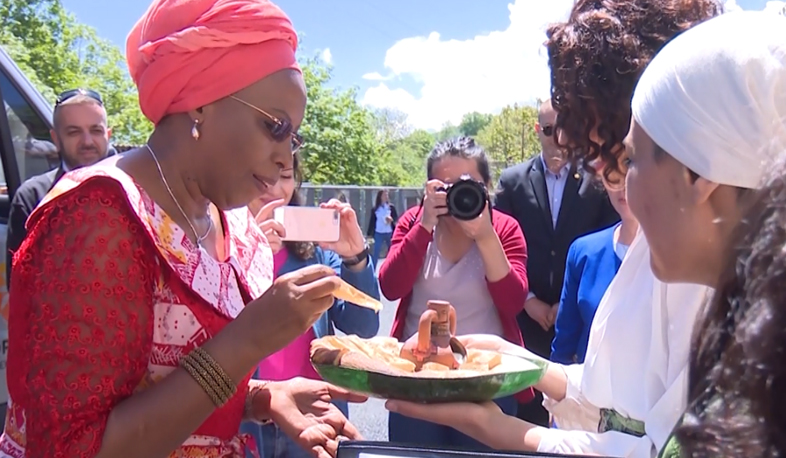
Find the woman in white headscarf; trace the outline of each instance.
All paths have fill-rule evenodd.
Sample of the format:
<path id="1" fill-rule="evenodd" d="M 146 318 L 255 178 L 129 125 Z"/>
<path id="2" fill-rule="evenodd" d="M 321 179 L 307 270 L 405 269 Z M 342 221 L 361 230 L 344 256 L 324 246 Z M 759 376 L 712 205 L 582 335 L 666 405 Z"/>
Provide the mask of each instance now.
<path id="1" fill-rule="evenodd" d="M 767 416 L 751 414 L 752 402 L 728 382 L 730 373 L 708 361 L 722 362 L 721 353 L 728 351 L 731 359 L 740 360 L 745 352 L 730 339 L 744 336 L 733 331 L 741 316 L 733 317 L 728 302 L 734 300 L 744 313 L 745 298 L 768 296 L 761 290 L 778 287 L 754 282 L 752 291 L 743 291 L 745 278 L 753 274 L 744 267 L 741 282 L 729 289 L 729 270 L 752 260 L 750 250 L 737 254 L 739 240 L 734 233 L 762 229 L 749 225 L 761 220 L 762 207 L 760 190 L 766 171 L 782 160 L 786 150 L 786 17 L 762 12 L 737 12 L 712 20 L 689 31 L 665 48 L 652 62 L 640 80 L 632 101 L 633 121 L 626 148 L 631 160 L 627 181 L 631 209 L 647 219 L 640 224 L 651 247 L 653 272 L 663 281 L 701 283 L 720 290 L 709 309 L 709 317 L 723 309 L 722 324 L 703 318 L 697 322 L 691 369 L 689 424 L 679 437 L 691 452 L 685 456 L 768 456 L 778 448 L 752 448 L 756 440 L 741 448 L 719 448 L 722 443 L 728 446 L 733 432 L 750 431 Z M 677 206 L 669 206 L 650 198 L 656 191 L 658 170 L 666 170 L 671 169 L 688 171 L 688 181 L 671 178 L 670 194 L 681 197 Z M 732 384 L 758 386 L 757 396 L 784 387 L 771 387 L 773 372 L 762 378 L 765 366 L 761 360 L 744 374 L 739 372 Z M 677 440 L 671 439 L 661 455 L 676 458 L 680 456 Z M 751 338 L 746 351 L 763 355 L 765 346 Z M 710 448 L 695 447 L 687 441 L 705 441 L 710 437 L 714 442 Z M 720 209 L 709 225 L 701 225 L 713 208 Z M 763 329 L 768 313 L 754 318 Z M 708 415 L 708 428 L 693 427 Z M 764 195 L 771 193 L 778 180 L 769 182 Z M 773 234 L 763 234 L 759 242 L 765 244 Z M 776 284 L 783 279 L 769 278 Z M 772 405 L 779 410 L 784 405 Z"/>
<path id="2" fill-rule="evenodd" d="M 662 448 L 686 404 L 689 337 L 702 302 L 694 297 L 701 289 L 691 285 L 666 283 L 692 283 L 713 287 L 718 284 L 727 248 L 748 199 L 757 189 L 778 145 L 786 143 L 786 18 L 770 14 L 741 11 L 710 20 L 678 36 L 655 57 L 642 76 L 633 99 L 633 123 L 626 141 L 628 201 L 646 237 L 638 236 L 602 301 L 594 320 L 585 365 L 572 366 L 551 365 L 538 387 L 548 396 L 546 403 L 562 429 L 550 431 L 504 415 L 490 405 L 460 404 L 425 407 L 391 401 L 388 408 L 431 421 L 447 424 L 495 448 L 649 458 Z M 509 344 L 484 337 L 465 338 L 467 346 L 494 347 L 525 353 Z M 654 292 L 652 302 L 634 300 L 650 289 Z"/>

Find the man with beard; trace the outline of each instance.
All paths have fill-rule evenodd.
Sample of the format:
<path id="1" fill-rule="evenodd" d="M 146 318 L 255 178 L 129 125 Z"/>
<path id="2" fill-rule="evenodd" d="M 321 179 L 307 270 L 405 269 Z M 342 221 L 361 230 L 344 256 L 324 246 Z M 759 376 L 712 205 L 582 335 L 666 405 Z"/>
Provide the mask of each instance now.
<path id="1" fill-rule="evenodd" d="M 66 172 L 96 163 L 108 156 L 111 149 L 109 142 L 111 130 L 107 125 L 107 115 L 101 96 L 95 91 L 83 89 L 72 89 L 59 95 L 55 105 L 53 119 L 54 128 L 50 132 L 53 143 L 57 146 L 60 159 L 60 166 L 43 174 L 32 177 L 24 182 L 16 192 L 11 203 L 7 236 L 6 271 L 7 284 L 10 291 L 11 266 L 13 254 L 21 245 L 27 233 L 25 226 L 28 217 L 47 193 Z"/>
<path id="2" fill-rule="evenodd" d="M 527 268 L 530 293 L 524 306 L 525 312 L 520 314 L 518 319 L 526 347 L 542 357 L 549 358 L 562 286 L 568 249 L 576 238 L 613 225 L 620 219 L 602 188 L 580 167 L 568 161 L 567 152 L 557 146 L 553 136 L 557 114 L 549 98 L 540 105 L 536 129 L 542 148 L 541 154 L 527 161 L 504 170 L 501 175 L 495 201 L 495 208 L 514 217 L 519 223 L 526 238 L 528 250 Z M 545 427 L 549 418 L 539 392 L 535 401 L 519 406 L 519 417 Z"/>

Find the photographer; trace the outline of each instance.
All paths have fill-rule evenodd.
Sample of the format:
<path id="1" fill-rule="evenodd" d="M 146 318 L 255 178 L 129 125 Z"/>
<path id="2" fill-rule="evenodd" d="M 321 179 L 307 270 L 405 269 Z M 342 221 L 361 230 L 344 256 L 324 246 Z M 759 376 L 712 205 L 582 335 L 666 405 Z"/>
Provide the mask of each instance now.
<path id="1" fill-rule="evenodd" d="M 491 210 L 486 190 L 491 180 L 488 160 L 485 151 L 470 138 L 462 137 L 437 144 L 427 159 L 427 184 L 422 204 L 405 212 L 396 226 L 387 260 L 380 268 L 379 279 L 382 292 L 390 300 L 400 299 L 391 335 L 403 341 L 417 332 L 418 322 L 429 300 L 449 301 L 457 311 L 457 335 L 479 333 L 499 335 L 514 343 L 524 344 L 515 318 L 522 310 L 528 291 L 526 266 L 527 256 L 526 243 L 518 223 L 511 217 Z M 389 421 L 389 440 L 425 446 L 454 446 L 480 448 L 481 444 L 451 428 L 416 420 L 391 413 Z M 517 401 L 512 397 L 496 400 L 501 409 L 509 415 L 515 415 Z M 527 402 L 533 398 L 529 390 L 519 394 L 519 401 Z"/>

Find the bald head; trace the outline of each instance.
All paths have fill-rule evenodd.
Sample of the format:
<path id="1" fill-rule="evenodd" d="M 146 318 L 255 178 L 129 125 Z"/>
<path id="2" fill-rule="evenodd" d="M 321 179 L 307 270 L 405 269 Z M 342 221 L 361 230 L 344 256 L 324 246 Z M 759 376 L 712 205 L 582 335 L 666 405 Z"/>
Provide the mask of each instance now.
<path id="1" fill-rule="evenodd" d="M 538 110 L 538 121 L 536 128 L 541 145 L 542 151 L 541 155 L 547 167 L 552 173 L 559 174 L 567 163 L 567 156 L 556 144 L 553 137 L 557 114 L 552 105 L 550 98 L 541 103 Z"/>
<path id="2" fill-rule="evenodd" d="M 548 125 L 554 125 L 556 121 L 557 112 L 553 107 L 551 101 L 551 97 L 542 102 L 539 107 L 538 112 L 538 121 L 541 126 Z"/>

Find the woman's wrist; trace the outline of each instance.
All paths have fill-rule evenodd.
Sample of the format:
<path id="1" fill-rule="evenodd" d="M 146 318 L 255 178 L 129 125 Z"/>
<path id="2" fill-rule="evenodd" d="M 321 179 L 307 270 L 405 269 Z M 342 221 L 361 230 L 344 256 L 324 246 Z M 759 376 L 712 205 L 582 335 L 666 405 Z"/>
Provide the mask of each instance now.
<path id="1" fill-rule="evenodd" d="M 359 272 L 367 268 L 370 249 L 364 240 L 361 244 L 353 244 L 348 253 L 338 253 L 342 260 L 342 265 L 352 271 Z"/>
<path id="2" fill-rule="evenodd" d="M 496 233 L 493 229 L 488 233 L 484 234 L 476 239 L 475 242 L 480 250 L 487 249 L 493 249 L 497 245 L 501 246 L 501 241 Z"/>
<path id="3" fill-rule="evenodd" d="M 568 378 L 563 365 L 556 363 L 548 362 L 544 376 L 539 383 L 534 386 L 535 389 L 541 392 L 546 396 L 557 402 L 561 401 L 566 397 L 567 391 Z"/>
<path id="4" fill-rule="evenodd" d="M 478 415 L 467 415 L 461 416 L 458 424 L 454 426 L 455 429 L 470 437 L 474 438 L 480 442 L 487 445 L 494 444 L 499 433 L 498 428 L 500 421 L 504 421 L 507 415 L 499 409 L 483 409 L 482 413 Z"/>
<path id="5" fill-rule="evenodd" d="M 494 449 L 530 452 L 537 452 L 540 444 L 542 428 L 536 425 L 506 414 L 499 409 L 493 412 L 489 412 L 480 419 L 474 421 L 477 429 L 470 435 L 486 445 Z"/>
<path id="6" fill-rule="evenodd" d="M 497 282 L 505 278 L 511 272 L 511 267 L 501 242 L 496 233 L 492 231 L 491 235 L 475 241 L 484 264 L 487 280 L 491 283 Z"/>
<path id="7" fill-rule="evenodd" d="M 251 380 L 249 383 L 249 390 L 246 399 L 244 414 L 244 419 L 256 422 L 262 424 L 267 424 L 272 423 L 271 406 L 272 395 L 269 388 L 272 382 L 257 380 Z"/>

